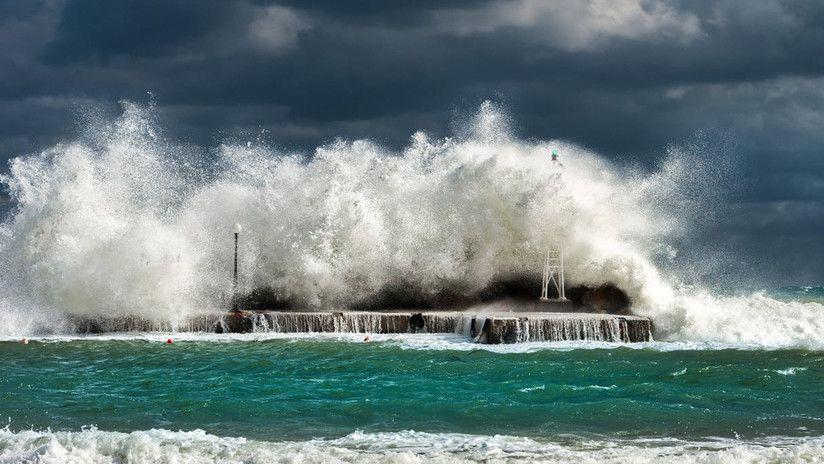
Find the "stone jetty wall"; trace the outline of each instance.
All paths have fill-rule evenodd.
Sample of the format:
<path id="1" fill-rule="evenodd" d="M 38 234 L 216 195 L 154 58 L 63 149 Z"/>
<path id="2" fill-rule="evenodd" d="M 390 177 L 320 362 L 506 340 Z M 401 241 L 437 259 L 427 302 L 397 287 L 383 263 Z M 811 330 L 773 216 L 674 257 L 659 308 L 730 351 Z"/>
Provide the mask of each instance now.
<path id="1" fill-rule="evenodd" d="M 178 324 L 154 322 L 133 317 L 107 318 L 75 318 L 72 322 L 77 333 L 142 332 L 205 332 L 228 333 L 270 332 L 281 333 L 352 333 L 375 334 L 410 333 L 452 333 L 461 334 L 477 342 L 494 344 L 545 341 L 570 341 L 581 340 L 615 342 L 644 342 L 652 339 L 652 322 L 645 317 L 584 313 L 538 312 L 504 312 L 479 314 L 458 311 L 404 312 L 322 312 L 276 311 L 244 312 L 205 315 L 191 318 Z"/>
<path id="2" fill-rule="evenodd" d="M 221 319 L 215 330 L 222 333 L 265 332 L 290 333 L 312 332 L 331 333 L 455 333 L 462 334 L 478 342 L 495 344 L 542 341 L 570 341 L 581 340 L 615 342 L 642 342 L 652 340 L 652 322 L 645 317 L 582 313 L 513 313 L 471 314 L 463 312 L 386 313 L 368 312 L 271 312 L 229 313 Z"/>

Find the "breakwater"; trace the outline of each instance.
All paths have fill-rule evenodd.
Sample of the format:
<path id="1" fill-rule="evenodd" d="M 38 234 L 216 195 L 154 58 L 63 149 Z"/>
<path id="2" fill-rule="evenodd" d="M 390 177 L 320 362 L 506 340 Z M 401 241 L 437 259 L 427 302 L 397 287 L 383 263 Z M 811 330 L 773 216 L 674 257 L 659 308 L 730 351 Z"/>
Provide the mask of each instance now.
<path id="1" fill-rule="evenodd" d="M 216 314 L 193 317 L 181 324 L 158 323 L 136 318 L 78 318 L 73 321 L 74 329 L 80 333 L 177 331 L 184 332 L 250 333 L 255 332 L 294 333 L 353 333 L 376 334 L 411 333 L 460 333 L 477 342 L 490 344 L 547 341 L 574 341 L 641 342 L 652 340 L 652 321 L 645 317 L 587 313 L 529 312 L 474 313 L 464 311 L 396 312 L 328 312 L 272 311 L 251 312 L 245 311 L 220 315 Z"/>

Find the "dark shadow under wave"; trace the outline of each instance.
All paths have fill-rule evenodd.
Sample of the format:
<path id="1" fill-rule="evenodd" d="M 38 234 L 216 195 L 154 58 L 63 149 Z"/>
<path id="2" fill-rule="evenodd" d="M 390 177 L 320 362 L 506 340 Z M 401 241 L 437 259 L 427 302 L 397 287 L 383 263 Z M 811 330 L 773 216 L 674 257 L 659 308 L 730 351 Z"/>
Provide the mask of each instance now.
<path id="1" fill-rule="evenodd" d="M 529 306 L 538 301 L 541 289 L 541 281 L 531 276 L 517 276 L 493 281 L 479 292 L 466 292 L 456 289 L 432 291 L 416 286 L 401 283 L 385 286 L 380 292 L 356 302 L 343 309 L 363 311 L 374 311 L 408 309 L 435 310 L 450 310 L 468 308 L 473 306 L 501 301 L 507 301 L 517 305 Z M 570 311 L 629 315 L 632 302 L 627 294 L 611 282 L 597 286 L 575 285 L 566 288 L 566 296 L 570 301 Z M 238 303 L 239 309 L 255 311 L 307 309 L 286 298 L 276 289 L 269 287 L 260 287 L 247 294 L 240 296 Z M 549 297 L 554 299 L 558 296 L 554 288 L 550 288 Z"/>

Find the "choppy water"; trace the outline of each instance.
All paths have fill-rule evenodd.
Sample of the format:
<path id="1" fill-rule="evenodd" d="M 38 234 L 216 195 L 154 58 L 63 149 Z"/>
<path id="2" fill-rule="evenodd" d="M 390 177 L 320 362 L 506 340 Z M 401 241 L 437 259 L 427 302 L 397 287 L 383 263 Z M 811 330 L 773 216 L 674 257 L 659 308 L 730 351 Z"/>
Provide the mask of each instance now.
<path id="1" fill-rule="evenodd" d="M 788 301 L 810 302 L 815 303 L 824 303 L 824 286 L 820 285 L 815 286 L 788 286 L 782 287 L 770 292 L 771 296 L 778 299 Z"/>
<path id="2" fill-rule="evenodd" d="M 9 461 L 28 459 L 62 463 L 69 455 L 120 462 L 151 462 L 156 458 L 200 462 L 218 461 L 265 462 L 279 458 L 314 458 L 330 462 L 446 460 L 582 460 L 648 462 L 678 456 L 691 459 L 721 458 L 735 461 L 741 456 L 818 463 L 824 456 L 824 352 L 796 350 L 685 349 L 660 343 L 633 348 L 618 345 L 542 344 L 481 349 L 453 336 L 413 335 L 382 337 L 365 344 L 353 336 L 252 339 L 243 336 L 211 337 L 191 335 L 168 346 L 160 335 L 0 343 L 0 417 L 9 418 L 8 428 L 0 433 L 0 458 Z"/>
<path id="3" fill-rule="evenodd" d="M 0 463 L 13 462 L 466 462 L 824 462 L 824 292 L 821 287 L 787 287 L 774 291 L 717 293 L 681 279 L 742 261 L 737 255 L 697 256 L 689 238 L 715 215 L 734 162 L 725 147 L 702 140 L 669 148 L 653 171 L 614 164 L 585 149 L 562 141 L 519 140 L 509 129 L 507 116 L 487 101 L 461 134 L 437 141 L 417 132 L 403 150 L 391 151 L 369 141 L 337 141 L 305 154 L 287 153 L 261 143 L 226 142 L 214 150 L 192 150 L 164 139 L 153 108 L 125 103 L 122 116 L 112 121 L 95 120 L 78 138 L 12 161 L 0 184 L 10 192 L 13 207 L 0 226 L 0 417 L 8 421 L 0 433 Z M 337 309 L 384 301 L 391 305 L 459 300 L 471 302 L 510 280 L 539 275 L 546 247 L 563 247 L 568 284 L 614 283 L 628 293 L 636 313 L 653 318 L 657 342 L 627 346 L 593 343 L 529 343 L 507 346 L 478 346 L 456 335 L 373 336 L 368 344 L 360 336 L 175 334 L 176 343 L 166 346 L 164 333 L 75 337 L 70 322 L 74 317 L 137 317 L 171 328 L 193 316 L 225 311 L 232 291 L 231 262 L 232 225 L 242 223 L 239 288 L 243 294 L 267 288 L 278 302 L 302 308 Z M 563 161 L 555 164 L 546 155 L 557 148 Z M 21 337 L 41 337 L 25 345 Z"/>

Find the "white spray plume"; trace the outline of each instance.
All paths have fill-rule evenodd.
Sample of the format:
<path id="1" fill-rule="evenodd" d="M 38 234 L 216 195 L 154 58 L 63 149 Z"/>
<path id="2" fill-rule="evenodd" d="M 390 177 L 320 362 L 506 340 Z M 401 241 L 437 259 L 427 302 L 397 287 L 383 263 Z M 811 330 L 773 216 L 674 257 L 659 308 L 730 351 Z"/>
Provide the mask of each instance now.
<path id="1" fill-rule="evenodd" d="M 117 122 L 97 129 L 96 139 L 59 144 L 41 153 L 12 160 L 5 182 L 17 207 L 2 226 L 0 258 L 7 297 L 0 307 L 0 321 L 9 333 L 19 330 L 26 314 L 129 315 L 178 322 L 194 314 L 225 309 L 232 282 L 232 226 L 243 224 L 240 247 L 241 292 L 268 286 L 284 298 L 304 308 L 339 309 L 371 297 L 391 286 L 410 286 L 434 294 L 446 291 L 472 295 L 497 280 L 540 273 L 542 250 L 551 245 L 565 249 L 568 282 L 582 284 L 614 283 L 630 295 L 637 313 L 652 316 L 661 336 L 764 343 L 777 337 L 786 345 L 824 346 L 824 319 L 820 305 L 796 306 L 758 297 L 727 303 L 701 292 L 695 297 L 679 288 L 653 264 L 652 256 L 667 248 L 668 237 L 682 235 L 696 212 L 707 209 L 706 197 L 716 189 L 698 161 L 685 162 L 676 147 L 655 172 L 621 169 L 590 151 L 559 140 L 527 142 L 513 138 L 502 112 L 486 101 L 462 137 L 434 140 L 419 131 L 404 150 L 396 153 L 365 140 L 335 142 L 318 148 L 310 159 L 251 144 L 225 144 L 219 147 L 219 161 L 207 172 L 199 172 L 195 163 L 158 137 L 152 109 L 128 103 Z M 747 334 L 728 330 L 733 318 L 746 327 Z M 790 319 L 803 320 L 807 328 L 798 332 Z M 553 149 L 560 153 L 560 164 L 550 161 Z"/>

